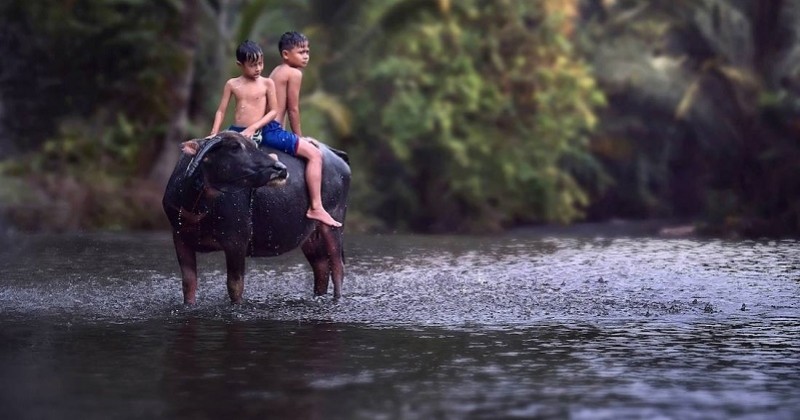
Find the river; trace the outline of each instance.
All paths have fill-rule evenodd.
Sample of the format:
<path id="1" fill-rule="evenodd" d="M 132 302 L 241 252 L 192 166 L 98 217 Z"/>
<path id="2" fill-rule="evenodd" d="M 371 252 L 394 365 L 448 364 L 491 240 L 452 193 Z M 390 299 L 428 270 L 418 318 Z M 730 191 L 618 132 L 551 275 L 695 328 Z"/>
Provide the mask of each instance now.
<path id="1" fill-rule="evenodd" d="M 59 235 L 17 235 L 5 241 L 0 257 L 0 403 L 4 419 L 300 418 L 317 419 L 476 418 L 675 419 L 709 418 L 800 419 L 800 241 L 788 240 L 669 239 L 636 235 L 564 234 L 533 230 L 497 236 L 346 235 L 346 274 L 342 300 L 312 297 L 312 274 L 299 251 L 268 259 L 248 259 L 243 305 L 228 304 L 222 254 L 201 255 L 197 306 L 183 307 L 178 268 L 168 233 L 94 233 Z"/>

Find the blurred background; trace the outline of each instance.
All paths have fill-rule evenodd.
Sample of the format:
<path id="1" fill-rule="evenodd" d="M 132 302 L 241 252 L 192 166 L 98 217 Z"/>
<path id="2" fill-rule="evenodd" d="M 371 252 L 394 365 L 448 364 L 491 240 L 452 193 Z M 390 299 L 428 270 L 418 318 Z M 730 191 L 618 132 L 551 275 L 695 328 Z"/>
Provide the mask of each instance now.
<path id="1" fill-rule="evenodd" d="M 118 230 L 168 229 L 160 201 L 183 140 L 208 135 L 224 81 L 238 74 L 234 56 L 235 45 L 247 38 L 262 44 L 267 74 L 280 61 L 276 42 L 284 31 L 299 30 L 310 38 L 311 62 L 305 71 L 301 101 L 304 133 L 349 153 L 353 174 L 347 229 L 363 232 L 481 233 L 531 225 L 628 220 L 671 220 L 714 234 L 783 236 L 800 234 L 800 0 L 517 0 L 163 0 L 5 0 L 0 6 L 0 214 L 3 225 L 24 231 Z"/>

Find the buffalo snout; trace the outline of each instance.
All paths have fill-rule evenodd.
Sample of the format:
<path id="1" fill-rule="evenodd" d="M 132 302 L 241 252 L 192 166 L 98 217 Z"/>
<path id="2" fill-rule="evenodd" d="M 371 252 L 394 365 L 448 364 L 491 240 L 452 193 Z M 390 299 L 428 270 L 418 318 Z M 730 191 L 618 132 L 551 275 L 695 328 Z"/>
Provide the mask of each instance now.
<path id="1" fill-rule="evenodd" d="M 272 165 L 269 179 L 268 184 L 272 185 L 281 183 L 285 182 L 288 178 L 288 168 L 281 162 L 276 159 Z"/>

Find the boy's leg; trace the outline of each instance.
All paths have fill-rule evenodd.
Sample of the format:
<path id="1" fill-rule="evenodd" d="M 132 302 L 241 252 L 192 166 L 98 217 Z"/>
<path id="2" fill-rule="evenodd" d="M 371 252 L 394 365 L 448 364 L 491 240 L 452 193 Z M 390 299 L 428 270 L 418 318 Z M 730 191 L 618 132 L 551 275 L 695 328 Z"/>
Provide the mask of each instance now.
<path id="1" fill-rule="evenodd" d="M 334 219 L 323 207 L 321 195 L 322 169 L 322 155 L 320 150 L 305 138 L 298 139 L 297 155 L 302 157 L 307 160 L 305 175 L 310 201 L 310 205 L 306 215 L 309 218 L 317 220 L 334 227 L 339 227 L 343 225 Z"/>

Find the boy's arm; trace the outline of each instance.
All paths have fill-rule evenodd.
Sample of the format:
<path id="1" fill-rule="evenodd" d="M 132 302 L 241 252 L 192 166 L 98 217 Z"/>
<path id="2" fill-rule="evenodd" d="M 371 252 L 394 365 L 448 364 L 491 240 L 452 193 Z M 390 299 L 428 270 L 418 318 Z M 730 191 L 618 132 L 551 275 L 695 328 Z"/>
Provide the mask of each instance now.
<path id="1" fill-rule="evenodd" d="M 230 81 L 227 81 L 224 86 L 222 96 L 217 111 L 216 110 L 214 121 L 210 134 L 212 136 L 217 134 L 224 119 L 225 114 L 230 98 L 232 89 Z"/>
<path id="2" fill-rule="evenodd" d="M 302 136 L 300 117 L 299 98 L 302 80 L 302 73 L 299 69 L 290 73 L 287 83 L 287 111 L 291 130 L 298 136 Z"/>

